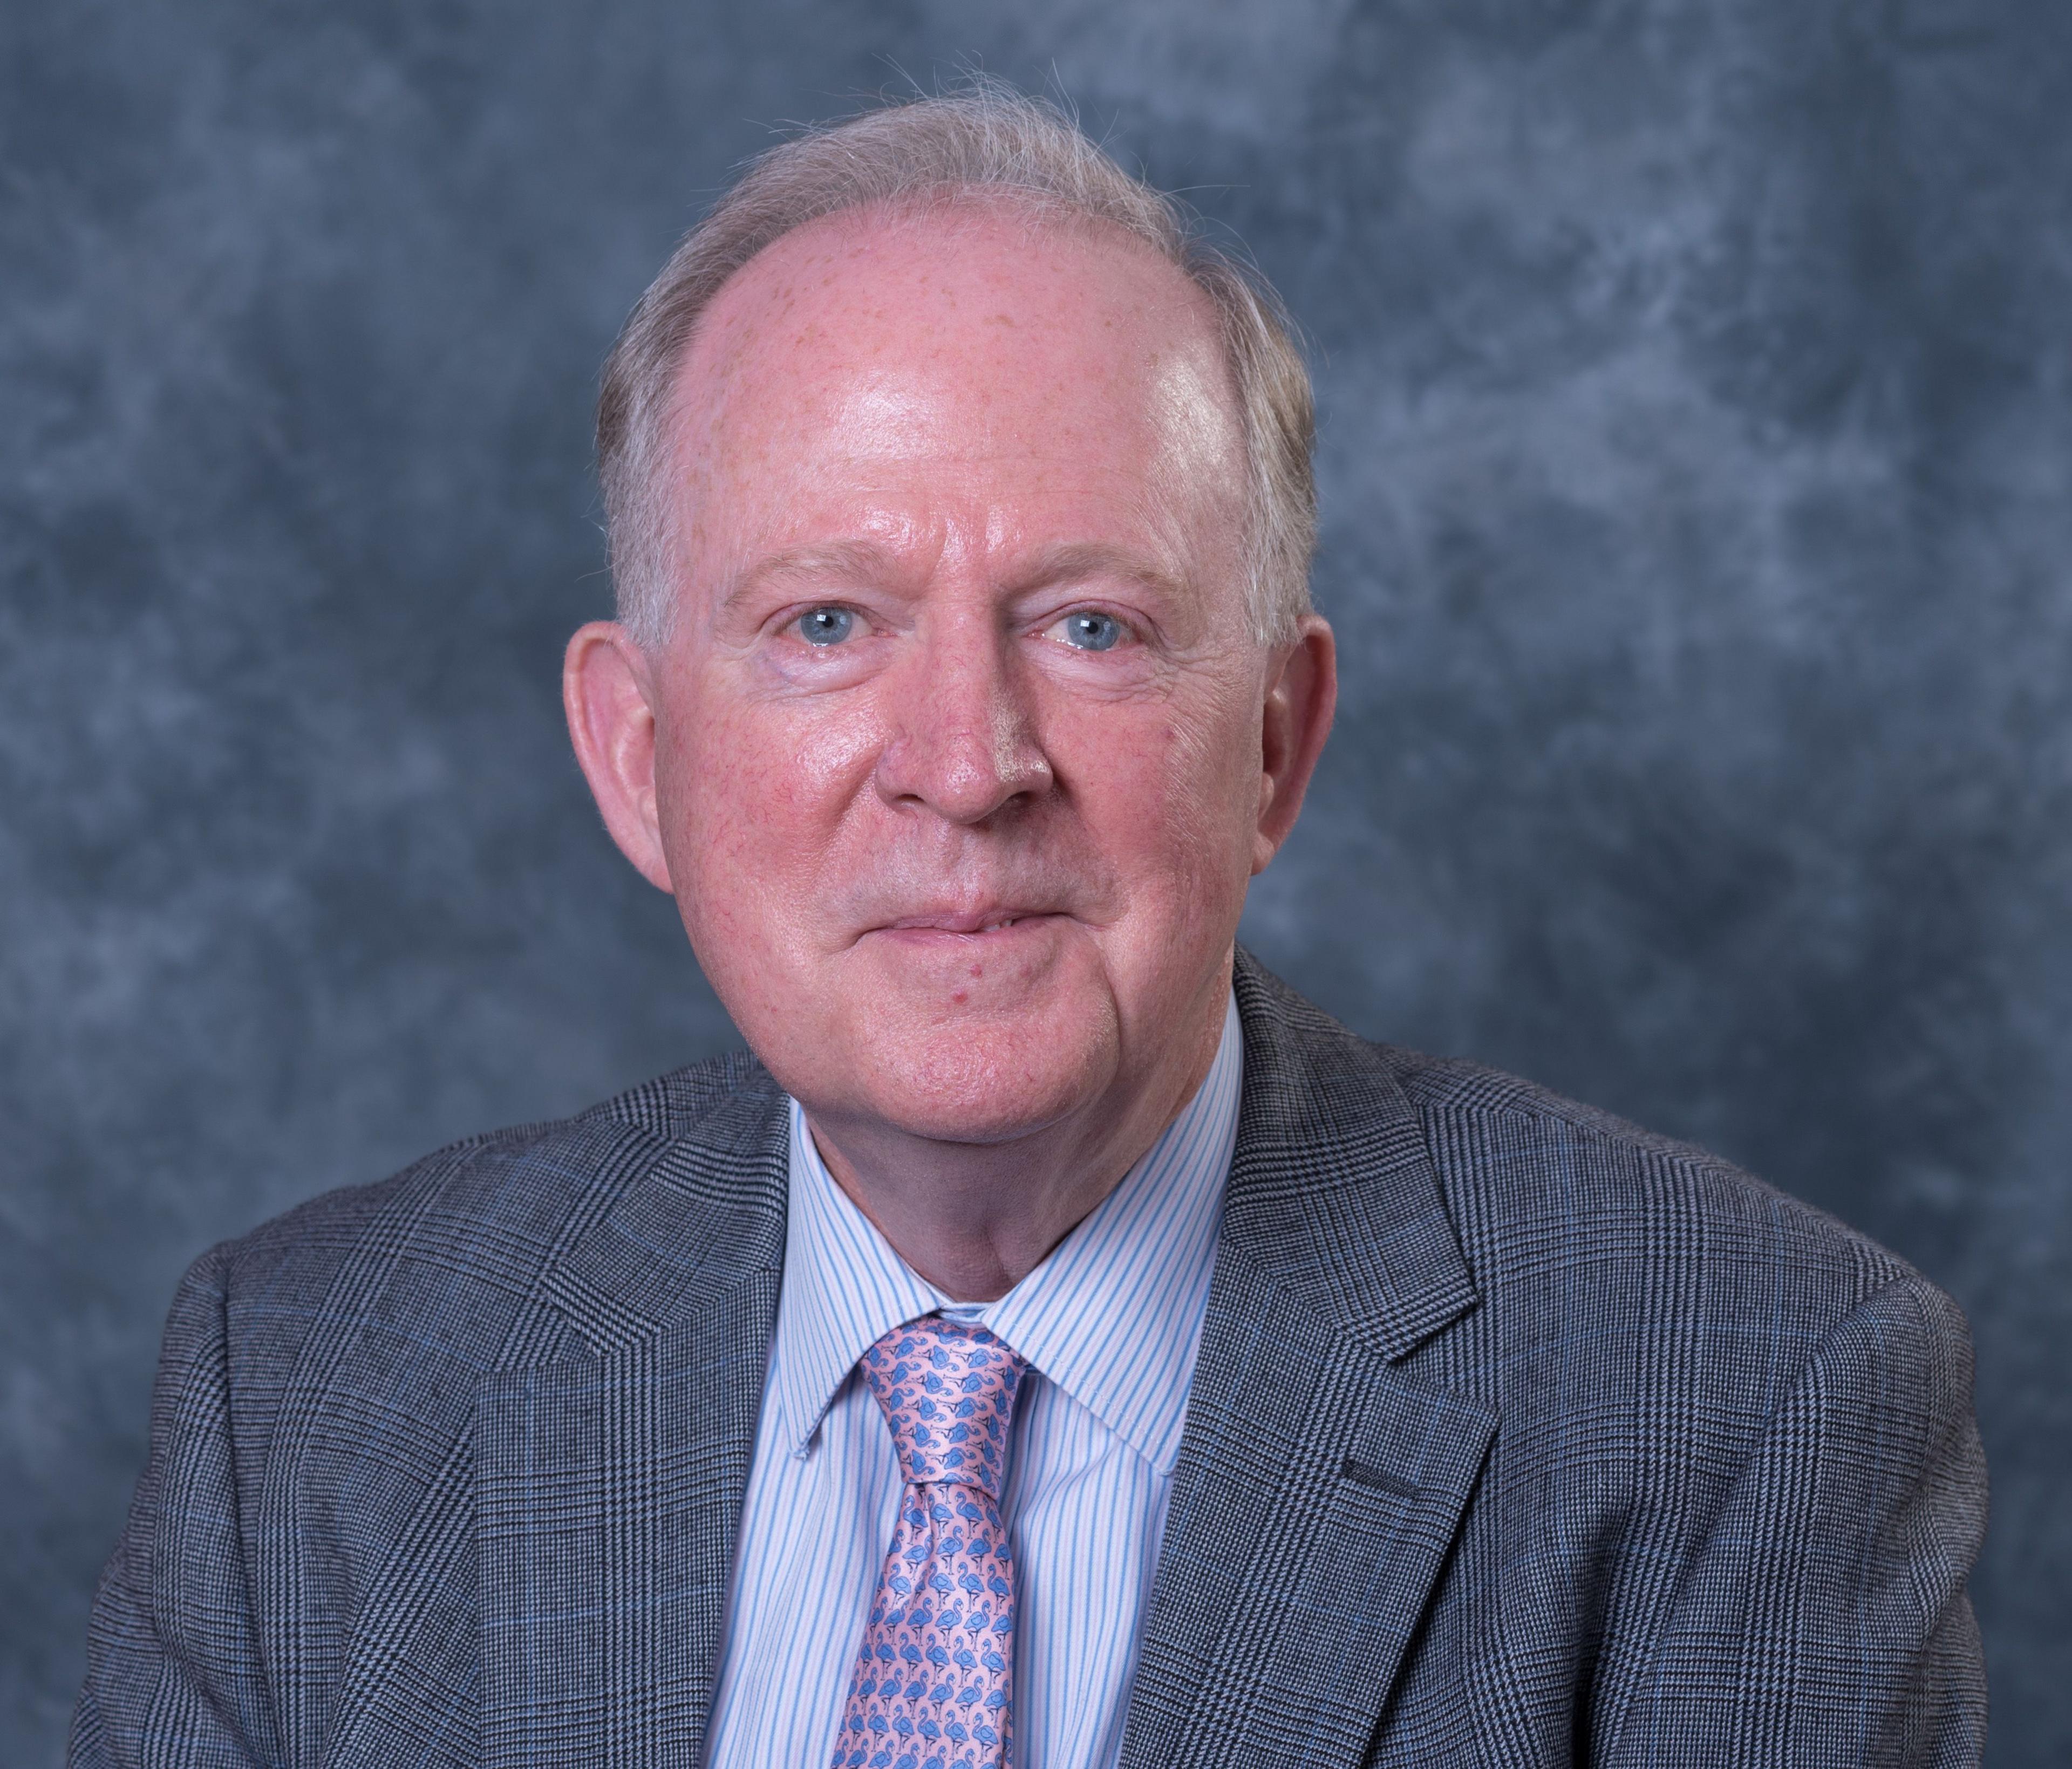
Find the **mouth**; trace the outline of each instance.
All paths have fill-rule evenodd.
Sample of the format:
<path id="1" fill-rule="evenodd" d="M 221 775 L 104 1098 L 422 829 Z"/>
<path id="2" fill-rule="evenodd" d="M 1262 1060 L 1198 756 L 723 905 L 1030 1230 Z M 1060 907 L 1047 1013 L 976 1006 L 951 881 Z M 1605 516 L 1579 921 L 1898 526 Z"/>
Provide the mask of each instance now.
<path id="1" fill-rule="evenodd" d="M 1058 919 L 1056 912 L 1040 909 L 997 908 L 984 910 L 925 914 L 902 917 L 881 925 L 878 931 L 894 934 L 935 934 L 973 937 L 996 934 Z"/>

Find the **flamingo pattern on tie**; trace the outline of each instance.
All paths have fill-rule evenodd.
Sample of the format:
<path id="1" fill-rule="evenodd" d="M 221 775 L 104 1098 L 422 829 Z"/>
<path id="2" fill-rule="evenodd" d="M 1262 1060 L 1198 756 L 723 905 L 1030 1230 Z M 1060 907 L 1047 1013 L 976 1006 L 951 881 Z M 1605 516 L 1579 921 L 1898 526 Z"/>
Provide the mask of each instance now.
<path id="1" fill-rule="evenodd" d="M 831 1769 L 1005 1769 L 1011 1761 L 1014 1579 L 1010 1548 L 1000 1508 L 1009 1427 L 1026 1361 L 983 1327 L 930 1315 L 890 1330 L 865 1352 L 861 1367 L 891 1427 L 904 1484 L 893 1540 L 878 1583 L 844 1709 Z"/>

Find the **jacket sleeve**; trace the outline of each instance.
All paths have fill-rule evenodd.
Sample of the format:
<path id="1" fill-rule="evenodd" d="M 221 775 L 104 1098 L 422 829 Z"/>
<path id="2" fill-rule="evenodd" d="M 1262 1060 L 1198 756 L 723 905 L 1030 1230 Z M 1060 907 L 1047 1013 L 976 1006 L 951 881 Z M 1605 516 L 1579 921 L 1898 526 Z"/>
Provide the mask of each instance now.
<path id="1" fill-rule="evenodd" d="M 1682 1585 L 1650 1668 L 1614 1739 L 1608 1759 L 1615 1764 L 1701 1763 L 1815 1766 L 1977 1764 L 1987 1718 L 1984 1662 L 1965 1582 L 1982 1540 L 1987 1510 L 1986 1469 L 1971 1407 L 1971 1347 L 1963 1315 L 1938 1289 L 1910 1274 L 1887 1283 L 1819 1342 L 1782 1399 Z"/>
<path id="2" fill-rule="evenodd" d="M 68 1759 L 71 1769 L 257 1769 L 278 1761 L 239 1524 L 239 1500 L 230 1420 L 222 1249 L 200 1259 L 183 1279 L 169 1320 L 153 1402 L 149 1456 L 121 1538 L 104 1573 L 90 1619 L 88 1676 L 76 1710 Z"/>

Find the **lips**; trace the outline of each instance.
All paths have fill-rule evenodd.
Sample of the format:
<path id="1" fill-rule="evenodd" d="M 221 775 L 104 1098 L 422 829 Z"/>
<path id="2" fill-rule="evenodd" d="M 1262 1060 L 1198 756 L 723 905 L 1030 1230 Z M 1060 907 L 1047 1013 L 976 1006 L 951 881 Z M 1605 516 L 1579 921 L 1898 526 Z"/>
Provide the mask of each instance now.
<path id="1" fill-rule="evenodd" d="M 1026 921 L 1047 918 L 1056 912 L 1046 909 L 1021 908 L 993 908 L 985 909 L 928 913 L 903 917 L 880 925 L 883 932 L 934 932 L 975 936 L 1002 931 Z"/>

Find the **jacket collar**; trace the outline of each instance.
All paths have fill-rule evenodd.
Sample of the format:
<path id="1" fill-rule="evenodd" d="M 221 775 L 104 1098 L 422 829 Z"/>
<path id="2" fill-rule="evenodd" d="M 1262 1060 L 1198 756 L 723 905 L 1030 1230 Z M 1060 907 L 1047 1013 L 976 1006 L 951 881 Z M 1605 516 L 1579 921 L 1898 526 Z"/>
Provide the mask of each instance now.
<path id="1" fill-rule="evenodd" d="M 599 1175 L 599 1186 L 620 1193 L 617 1205 L 549 1267 L 548 1292 L 598 1352 L 605 1356 L 656 1336 L 758 1278 L 780 1274 L 784 1249 L 789 1151 L 786 1097 L 759 1062 L 744 1061 L 740 1083 L 705 1112 L 685 1111 L 644 1090 L 614 1109 L 627 1126 L 617 1172 Z"/>
<path id="2" fill-rule="evenodd" d="M 1225 1201 L 1223 1245 L 1293 1301 L 1384 1359 L 1397 1360 L 1475 1304 L 1477 1294 L 1447 1209 L 1421 1126 L 1379 1048 L 1362 1040 L 1287 987 L 1240 948 L 1233 979 L 1245 1030 L 1246 1061 L 1237 1145 Z"/>

